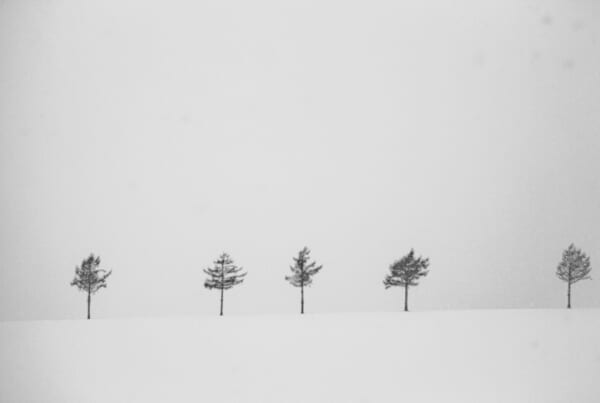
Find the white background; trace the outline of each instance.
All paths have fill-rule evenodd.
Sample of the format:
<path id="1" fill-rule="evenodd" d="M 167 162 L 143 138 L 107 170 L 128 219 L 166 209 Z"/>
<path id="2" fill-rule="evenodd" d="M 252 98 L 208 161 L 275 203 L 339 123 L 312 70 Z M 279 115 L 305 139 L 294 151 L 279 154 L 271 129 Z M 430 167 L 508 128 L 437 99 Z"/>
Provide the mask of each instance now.
<path id="1" fill-rule="evenodd" d="M 245 284 L 225 294 L 225 314 L 299 311 L 299 292 L 284 281 L 292 256 L 306 244 L 324 268 L 306 294 L 307 312 L 400 310 L 402 290 L 383 290 L 382 280 L 389 264 L 412 248 L 431 258 L 431 272 L 410 295 L 410 306 L 416 310 L 517 307 L 564 307 L 567 287 L 553 275 L 563 249 L 573 241 L 591 256 L 594 276 L 600 252 L 600 7 L 596 1 L 317 1 L 30 1 L 1 1 L 0 7 L 0 320 L 78 318 L 85 314 L 85 296 L 69 286 L 76 265 L 91 252 L 101 255 L 104 267 L 114 271 L 107 288 L 93 298 L 92 313 L 97 317 L 217 314 L 219 294 L 203 289 L 203 269 L 224 250 L 249 271 Z M 578 283 L 572 292 L 574 307 L 600 307 L 600 281 Z"/>

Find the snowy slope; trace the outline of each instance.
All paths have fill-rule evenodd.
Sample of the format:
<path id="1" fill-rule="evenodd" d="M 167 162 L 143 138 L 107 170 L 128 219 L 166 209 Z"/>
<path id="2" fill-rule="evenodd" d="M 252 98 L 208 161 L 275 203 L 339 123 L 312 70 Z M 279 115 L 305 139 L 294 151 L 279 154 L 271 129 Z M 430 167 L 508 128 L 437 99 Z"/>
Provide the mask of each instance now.
<path id="1" fill-rule="evenodd" d="M 600 310 L 521 311 L 484 311 L 286 316 L 207 317 L 168 319 L 16 322 L 0 323 L 0 401 L 5 402 L 337 402 L 600 402 Z"/>

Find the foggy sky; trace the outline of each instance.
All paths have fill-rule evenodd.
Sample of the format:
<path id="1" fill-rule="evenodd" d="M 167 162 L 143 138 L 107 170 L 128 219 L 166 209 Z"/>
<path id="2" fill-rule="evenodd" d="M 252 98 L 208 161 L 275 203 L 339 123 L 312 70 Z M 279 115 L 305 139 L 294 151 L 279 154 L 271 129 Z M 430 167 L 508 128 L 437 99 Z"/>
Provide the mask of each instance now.
<path id="1" fill-rule="evenodd" d="M 600 270 L 600 5 L 593 1 L 331 1 L 81 1 L 6 1 L 0 7 L 0 320 L 84 318 L 86 296 L 69 285 L 76 267 L 90 252 L 101 255 L 104 268 L 114 270 L 107 288 L 92 298 L 92 317 L 110 317 L 218 314 L 218 292 L 203 289 L 204 269 L 224 250 L 249 272 L 244 284 L 225 294 L 225 314 L 299 312 L 299 291 L 283 280 L 297 251 L 307 245 L 323 268 L 306 294 L 306 312 L 401 311 L 402 289 L 384 290 L 382 281 L 389 264 L 413 248 L 431 259 L 430 274 L 408 293 L 410 309 L 558 308 L 566 305 L 566 286 L 554 274 L 563 249 L 573 242 L 591 256 L 593 279 Z M 600 277 L 573 286 L 573 307 L 600 307 Z"/>

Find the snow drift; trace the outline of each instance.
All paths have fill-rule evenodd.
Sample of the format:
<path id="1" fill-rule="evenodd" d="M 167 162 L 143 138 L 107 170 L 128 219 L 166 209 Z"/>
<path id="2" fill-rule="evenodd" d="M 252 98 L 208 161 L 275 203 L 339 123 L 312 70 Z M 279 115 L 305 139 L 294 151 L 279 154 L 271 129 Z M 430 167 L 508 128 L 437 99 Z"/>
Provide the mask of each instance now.
<path id="1" fill-rule="evenodd" d="M 5 402 L 337 402 L 600 402 L 600 310 L 519 310 L 515 311 L 485 311 L 285 316 L 203 317 L 168 319 L 12 322 L 0 323 L 0 401 Z"/>

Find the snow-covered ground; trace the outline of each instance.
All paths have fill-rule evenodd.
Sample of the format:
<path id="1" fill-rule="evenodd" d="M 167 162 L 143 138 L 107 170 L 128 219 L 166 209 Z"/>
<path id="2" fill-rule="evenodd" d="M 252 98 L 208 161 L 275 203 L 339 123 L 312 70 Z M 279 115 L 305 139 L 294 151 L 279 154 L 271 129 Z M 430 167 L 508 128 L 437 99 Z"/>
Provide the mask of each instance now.
<path id="1" fill-rule="evenodd" d="M 168 319 L 12 322 L 0 323 L 0 402 L 7 402 L 279 402 L 561 402 L 600 402 L 600 310 L 585 310 L 530 310 L 392 313 L 378 314 L 326 314 L 320 315 L 199 317 Z"/>

